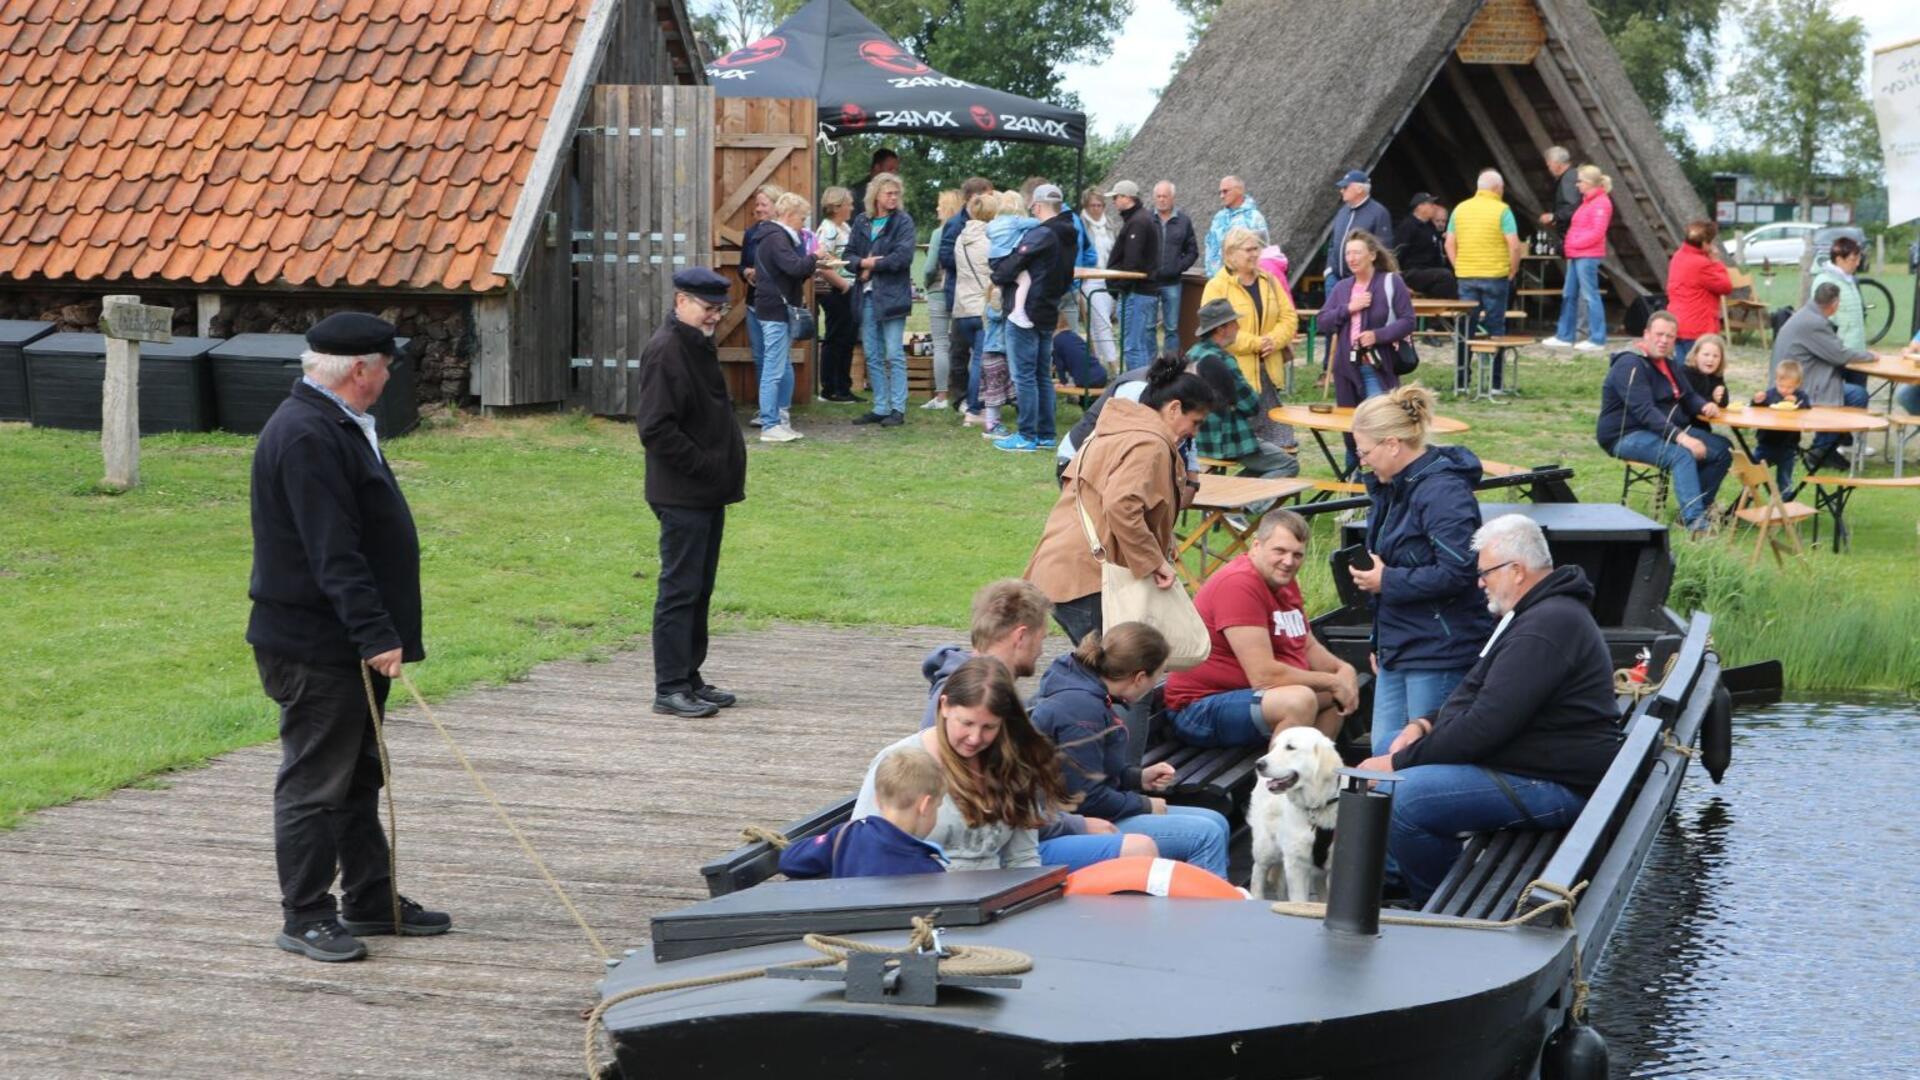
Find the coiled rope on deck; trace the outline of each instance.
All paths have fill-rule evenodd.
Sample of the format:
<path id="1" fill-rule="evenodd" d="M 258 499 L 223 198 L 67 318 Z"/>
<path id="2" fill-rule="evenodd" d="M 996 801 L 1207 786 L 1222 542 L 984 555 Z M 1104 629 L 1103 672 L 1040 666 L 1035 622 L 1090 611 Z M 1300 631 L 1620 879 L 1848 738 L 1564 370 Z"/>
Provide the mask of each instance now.
<path id="1" fill-rule="evenodd" d="M 1534 923 L 1550 913 L 1564 913 L 1564 925 L 1571 930 L 1577 900 L 1589 884 L 1583 881 L 1569 888 L 1550 881 L 1535 879 L 1521 889 L 1518 896 L 1524 897 L 1536 889 L 1555 895 L 1556 899 L 1507 919 L 1496 920 L 1401 914 L 1383 911 L 1379 918 L 1382 924 L 1451 929 L 1490 930 L 1509 929 Z M 1576 936 L 1571 972 L 1574 985 L 1574 997 L 1570 1012 L 1576 1021 L 1585 1022 L 1589 986 L 1582 973 L 1580 944 Z M 1272 904 L 1270 909 L 1278 914 L 1302 918 L 1325 919 L 1325 903 L 1280 901 Z"/>
<path id="2" fill-rule="evenodd" d="M 939 913 L 937 909 L 924 916 L 913 916 L 912 927 L 906 946 L 898 949 L 836 936 L 809 934 L 802 938 L 804 944 L 825 955 L 819 958 L 650 984 L 626 990 L 601 1002 L 587 1016 L 583 1050 L 588 1080 L 601 1080 L 603 1073 L 596 1046 L 606 1011 L 624 1002 L 656 994 L 760 979 L 772 968 L 799 970 L 842 964 L 852 952 L 884 956 L 905 956 L 933 950 L 936 944 L 934 921 Z M 984 945 L 947 945 L 937 965 L 941 974 L 987 976 L 1020 974 L 1032 970 L 1032 958 L 1016 950 Z"/>

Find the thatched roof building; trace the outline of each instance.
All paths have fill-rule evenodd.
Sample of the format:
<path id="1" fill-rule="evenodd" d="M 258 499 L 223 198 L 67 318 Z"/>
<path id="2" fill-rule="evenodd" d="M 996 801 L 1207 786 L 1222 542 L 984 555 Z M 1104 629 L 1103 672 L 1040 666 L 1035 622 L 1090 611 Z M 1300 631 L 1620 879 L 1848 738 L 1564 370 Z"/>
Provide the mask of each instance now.
<path id="1" fill-rule="evenodd" d="M 1607 268 L 1621 298 L 1662 287 L 1668 257 L 1688 222 L 1705 211 L 1584 0 L 1348 0 L 1227 0 L 1111 173 L 1140 183 L 1171 178 L 1202 229 L 1215 210 L 1211 192 L 1222 175 L 1241 175 L 1294 266 L 1318 273 L 1338 199 L 1332 182 L 1349 168 L 1368 169 L 1374 178 L 1374 195 L 1399 218 L 1415 191 L 1433 191 L 1450 204 L 1471 195 L 1479 169 L 1501 170 L 1523 234 L 1551 201 L 1552 181 L 1541 159 L 1547 145 L 1566 145 L 1577 163 L 1593 162 L 1614 178 L 1615 213 Z"/>

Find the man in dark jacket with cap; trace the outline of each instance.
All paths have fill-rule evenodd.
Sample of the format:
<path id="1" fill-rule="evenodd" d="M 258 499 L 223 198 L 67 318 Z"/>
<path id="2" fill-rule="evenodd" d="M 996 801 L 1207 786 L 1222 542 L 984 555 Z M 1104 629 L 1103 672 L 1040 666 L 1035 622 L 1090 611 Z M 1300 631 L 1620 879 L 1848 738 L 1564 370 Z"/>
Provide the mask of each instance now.
<path id="1" fill-rule="evenodd" d="M 705 683 L 700 671 L 708 649 L 708 622 L 727 505 L 744 500 L 745 443 L 734 416 L 712 336 L 727 306 L 727 280 L 708 268 L 694 267 L 674 273 L 674 315 L 654 333 L 641 354 L 637 427 L 646 455 L 645 498 L 660 524 L 660 566 L 652 635 L 656 680 L 655 713 L 691 718 L 708 717 L 735 703 L 735 696 Z"/>
<path id="2" fill-rule="evenodd" d="M 1403 278 L 1411 289 L 1425 297 L 1447 299 L 1458 299 L 1458 284 L 1451 264 L 1446 257 L 1444 237 L 1436 223 L 1443 210 L 1439 200 L 1430 193 L 1420 192 L 1411 201 L 1408 214 L 1396 227 L 1391 243 Z"/>
<path id="3" fill-rule="evenodd" d="M 1151 280 L 1159 269 L 1160 230 L 1152 213 L 1142 202 L 1138 187 L 1133 181 L 1122 180 L 1105 194 L 1118 207 L 1123 223 L 1114 241 L 1107 264 L 1109 270 L 1142 274 L 1142 279 L 1109 281 L 1108 286 L 1121 304 L 1123 368 L 1148 365 L 1152 361 L 1158 293 Z"/>
<path id="4" fill-rule="evenodd" d="M 1381 203 L 1371 198 L 1371 183 L 1367 172 L 1355 169 L 1347 171 L 1335 184 L 1342 203 L 1335 216 L 1326 251 L 1325 287 L 1330 292 L 1334 284 L 1350 274 L 1343 254 L 1347 239 L 1356 231 L 1367 231 L 1384 245 L 1391 242 L 1393 228 L 1389 212 Z"/>
<path id="5" fill-rule="evenodd" d="M 418 537 L 409 508 L 384 457 L 371 409 L 387 382 L 396 347 L 394 326 L 370 315 L 337 312 L 309 330 L 302 377 L 262 429 L 250 475 L 253 563 L 249 589 L 252 606 L 247 632 L 264 689 L 280 708 L 282 760 L 274 792 L 275 849 L 284 913 L 278 947 L 322 961 L 356 961 L 367 953 L 355 936 L 388 933 L 427 935 L 446 932 L 452 920 L 395 894 L 377 806 L 382 774 L 373 709 L 383 710 L 390 684 L 404 663 L 423 660 Z M 337 872 L 344 894 L 338 908 L 330 888 Z"/>
<path id="6" fill-rule="evenodd" d="M 1507 828 L 1559 829 L 1570 826 L 1611 764 L 1622 742 L 1608 645 L 1589 607 L 1595 592 L 1579 566 L 1554 567 L 1544 533 L 1529 517 L 1510 513 L 1479 527 L 1472 540 L 1490 611 L 1502 618 L 1472 669 L 1434 715 L 1412 719 L 1384 754 L 1364 761 L 1360 768 L 1397 771 L 1388 850 L 1416 904 L 1425 902 L 1460 852 L 1460 834 Z"/>

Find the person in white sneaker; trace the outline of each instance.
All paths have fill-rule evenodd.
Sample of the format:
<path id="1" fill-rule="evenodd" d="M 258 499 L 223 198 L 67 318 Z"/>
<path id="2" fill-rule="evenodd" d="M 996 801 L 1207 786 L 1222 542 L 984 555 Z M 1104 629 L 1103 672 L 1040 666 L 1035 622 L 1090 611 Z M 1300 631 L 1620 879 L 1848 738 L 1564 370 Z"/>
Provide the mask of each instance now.
<path id="1" fill-rule="evenodd" d="M 765 349 L 759 388 L 760 441 L 764 443 L 792 442 L 802 436 L 791 428 L 788 404 L 793 396 L 794 376 L 790 353 L 790 312 L 811 312 L 803 306 L 803 286 L 817 269 L 817 257 L 806 250 L 801 234 L 809 208 L 806 197 L 788 191 L 774 200 L 774 227 L 763 230 L 756 248 L 751 317 L 758 322 Z"/>

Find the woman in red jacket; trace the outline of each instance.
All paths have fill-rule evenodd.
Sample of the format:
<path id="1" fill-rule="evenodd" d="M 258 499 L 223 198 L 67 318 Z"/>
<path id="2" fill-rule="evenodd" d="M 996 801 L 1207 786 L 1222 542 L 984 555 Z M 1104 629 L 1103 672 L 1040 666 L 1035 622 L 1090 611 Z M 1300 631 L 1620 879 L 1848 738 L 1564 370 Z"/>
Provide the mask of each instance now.
<path id="1" fill-rule="evenodd" d="M 1720 299 L 1733 291 L 1728 271 L 1720 257 L 1716 223 L 1698 219 L 1687 226 L 1685 241 L 1670 260 L 1668 283 L 1668 308 L 1678 320 L 1678 339 L 1673 360 L 1682 365 L 1695 340 L 1703 336 L 1721 332 Z"/>

